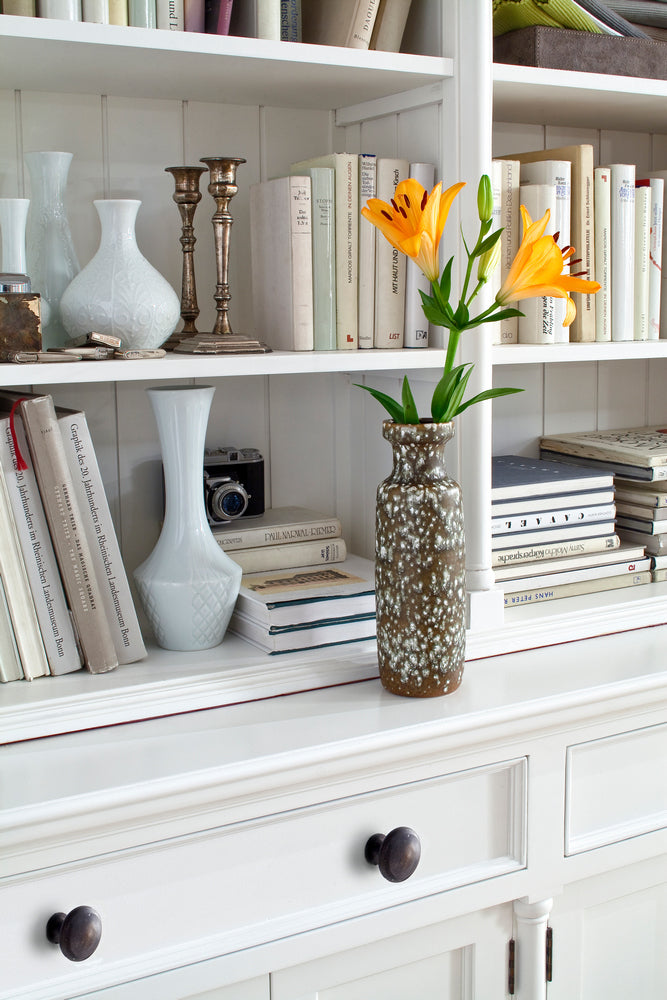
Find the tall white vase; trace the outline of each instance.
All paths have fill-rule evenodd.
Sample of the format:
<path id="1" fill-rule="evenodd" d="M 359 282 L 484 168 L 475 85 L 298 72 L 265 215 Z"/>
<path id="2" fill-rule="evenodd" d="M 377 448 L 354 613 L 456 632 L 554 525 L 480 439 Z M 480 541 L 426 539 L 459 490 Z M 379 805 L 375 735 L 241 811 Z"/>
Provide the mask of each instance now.
<path id="1" fill-rule="evenodd" d="M 42 339 L 44 348 L 65 346 L 70 340 L 60 320 L 59 305 L 63 293 L 80 269 L 65 208 L 65 193 L 69 168 L 74 154 L 58 151 L 42 151 L 25 154 L 25 158 L 30 174 L 31 194 L 26 233 L 26 264 L 34 292 L 39 292 L 42 298 Z"/>
<path id="2" fill-rule="evenodd" d="M 240 585 L 242 570 L 217 544 L 210 529 L 205 510 L 202 475 L 206 426 L 214 391 L 211 386 L 161 386 L 147 389 L 157 422 L 162 452 L 165 484 L 165 515 L 161 534 L 151 554 L 135 571 L 134 576 L 142 603 L 159 644 L 164 648 L 176 650 L 195 650 L 213 647 L 222 641 L 234 608 Z"/>
<path id="3" fill-rule="evenodd" d="M 94 200 L 101 224 L 101 242 L 96 254 L 74 279 L 63 295 L 60 304 L 63 323 L 72 337 L 84 336 L 92 330 L 120 337 L 124 348 L 159 348 L 172 333 L 180 317 L 180 300 L 173 288 L 141 253 L 136 242 L 135 223 L 141 201 L 126 199 Z"/>
<path id="4" fill-rule="evenodd" d="M 1 237 L 0 270 L 6 273 L 27 274 L 26 265 L 26 225 L 29 206 L 29 199 L 12 198 L 0 198 L 0 233 Z"/>

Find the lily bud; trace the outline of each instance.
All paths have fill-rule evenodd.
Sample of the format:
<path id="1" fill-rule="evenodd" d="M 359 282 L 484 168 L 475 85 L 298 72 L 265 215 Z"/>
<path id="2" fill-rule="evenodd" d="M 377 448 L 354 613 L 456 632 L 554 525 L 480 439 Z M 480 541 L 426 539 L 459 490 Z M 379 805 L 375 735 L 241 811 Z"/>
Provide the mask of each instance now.
<path id="1" fill-rule="evenodd" d="M 478 265 L 477 278 L 479 283 L 484 283 L 488 281 L 496 269 L 500 261 L 501 255 L 501 241 L 499 238 L 490 250 L 488 250 L 479 258 Z"/>
<path id="2" fill-rule="evenodd" d="M 480 180 L 477 196 L 477 202 L 479 218 L 482 223 L 489 221 L 492 217 L 493 211 L 493 196 L 490 178 L 487 174 L 483 174 Z"/>

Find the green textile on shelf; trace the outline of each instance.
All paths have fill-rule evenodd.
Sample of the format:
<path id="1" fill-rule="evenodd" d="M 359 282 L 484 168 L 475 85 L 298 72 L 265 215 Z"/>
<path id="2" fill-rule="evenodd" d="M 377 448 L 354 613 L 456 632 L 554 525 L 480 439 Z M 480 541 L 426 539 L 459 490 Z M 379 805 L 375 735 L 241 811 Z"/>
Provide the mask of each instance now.
<path id="1" fill-rule="evenodd" d="M 604 33 L 594 19 L 569 0 L 493 0 L 493 32 L 495 36 L 519 29 L 537 25 L 578 30 L 594 33 Z"/>

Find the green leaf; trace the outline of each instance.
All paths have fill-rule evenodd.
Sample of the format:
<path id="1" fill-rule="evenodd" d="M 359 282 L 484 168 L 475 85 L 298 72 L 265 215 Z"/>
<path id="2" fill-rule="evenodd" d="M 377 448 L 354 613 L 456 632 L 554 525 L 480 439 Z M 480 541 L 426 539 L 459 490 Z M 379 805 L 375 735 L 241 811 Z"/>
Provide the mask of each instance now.
<path id="1" fill-rule="evenodd" d="M 467 387 L 468 382 L 474 366 L 470 365 L 469 369 L 460 379 L 452 391 L 447 411 L 443 417 L 443 421 L 450 421 L 461 409 L 460 405 Z"/>
<path id="2" fill-rule="evenodd" d="M 447 411 L 452 392 L 461 377 L 466 365 L 463 364 L 445 373 L 436 386 L 433 395 L 431 405 L 431 414 L 434 421 L 441 422 L 444 415 Z"/>
<path id="3" fill-rule="evenodd" d="M 442 273 L 439 285 L 440 291 L 442 298 L 445 302 L 449 302 L 451 290 L 451 278 L 452 268 L 454 260 L 454 256 L 452 256 L 447 263 Z"/>
<path id="4" fill-rule="evenodd" d="M 470 317 L 468 309 L 464 302 L 460 302 L 458 307 L 453 317 L 455 326 L 460 330 L 465 329 L 469 322 Z"/>
<path id="5" fill-rule="evenodd" d="M 425 296 L 422 291 L 422 306 L 425 317 L 435 325 L 449 328 L 454 324 L 453 315 L 451 312 L 451 307 L 448 307 L 448 312 L 443 312 L 437 305 L 433 304 L 433 300 Z"/>
<path id="6" fill-rule="evenodd" d="M 415 402 L 407 376 L 404 377 L 402 391 L 403 413 L 403 423 L 414 424 L 419 423 L 419 417 Z"/>
<path id="7" fill-rule="evenodd" d="M 355 384 L 358 387 L 363 389 L 368 392 L 384 407 L 395 422 L 400 423 L 404 423 L 404 413 L 402 405 L 386 394 L 380 391 L 365 385 Z"/>
<path id="8" fill-rule="evenodd" d="M 518 393 L 525 390 L 518 388 L 496 388 L 486 390 L 473 397 L 460 406 L 456 413 L 460 413 L 472 405 L 486 400 L 512 394 Z"/>
<path id="9" fill-rule="evenodd" d="M 493 248 L 500 238 L 503 230 L 499 229 L 493 233 L 486 239 L 481 244 L 476 252 L 476 256 L 480 256 Z"/>
<path id="10" fill-rule="evenodd" d="M 517 316 L 522 316 L 524 315 L 520 310 L 512 308 L 508 308 L 493 314 L 481 320 L 480 322 L 493 322 Z"/>

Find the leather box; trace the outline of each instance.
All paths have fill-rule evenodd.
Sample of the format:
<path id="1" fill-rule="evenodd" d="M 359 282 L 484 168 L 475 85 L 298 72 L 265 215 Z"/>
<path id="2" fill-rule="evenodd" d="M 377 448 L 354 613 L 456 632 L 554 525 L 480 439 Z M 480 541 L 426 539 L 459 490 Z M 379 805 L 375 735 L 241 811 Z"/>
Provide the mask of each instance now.
<path id="1" fill-rule="evenodd" d="M 494 38 L 494 62 L 537 67 L 655 79 L 667 79 L 667 43 L 651 39 L 597 34 L 581 31 L 541 26 L 531 26 L 503 34 Z"/>

